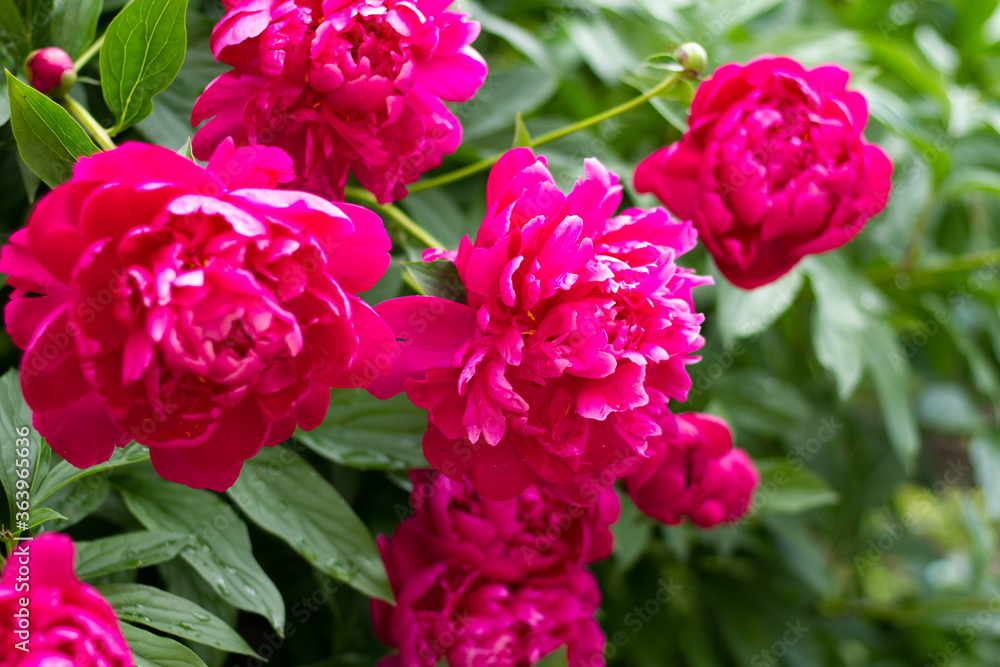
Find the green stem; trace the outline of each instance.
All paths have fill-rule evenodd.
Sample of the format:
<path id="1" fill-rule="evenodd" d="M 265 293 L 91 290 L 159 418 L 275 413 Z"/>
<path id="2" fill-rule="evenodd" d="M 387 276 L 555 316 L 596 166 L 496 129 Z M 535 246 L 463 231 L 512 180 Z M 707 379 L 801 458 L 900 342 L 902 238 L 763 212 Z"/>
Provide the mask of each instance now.
<path id="1" fill-rule="evenodd" d="M 446 249 L 446 245 L 437 239 L 408 216 L 397 206 L 390 204 L 380 204 L 375 197 L 368 191 L 358 187 L 348 186 L 345 190 L 346 197 L 384 214 L 413 237 L 428 247 L 433 248 Z"/>
<path id="2" fill-rule="evenodd" d="M 659 84 L 642 95 L 610 109 L 562 128 L 531 139 L 529 147 L 533 148 L 547 144 L 625 113 L 641 106 L 653 98 L 666 92 L 688 74 L 684 72 L 673 72 Z M 505 153 L 499 153 L 488 158 L 440 176 L 423 180 L 409 187 L 410 192 L 416 192 L 452 183 L 491 168 Z"/>
<path id="3" fill-rule="evenodd" d="M 78 72 L 100 51 L 105 39 L 105 35 L 101 35 L 83 54 L 81 54 L 74 64 L 74 71 Z"/>
<path id="4" fill-rule="evenodd" d="M 60 101 L 65 108 L 71 113 L 90 135 L 102 150 L 114 150 L 116 146 L 108 133 L 93 117 L 90 113 L 71 97 L 67 96 Z"/>

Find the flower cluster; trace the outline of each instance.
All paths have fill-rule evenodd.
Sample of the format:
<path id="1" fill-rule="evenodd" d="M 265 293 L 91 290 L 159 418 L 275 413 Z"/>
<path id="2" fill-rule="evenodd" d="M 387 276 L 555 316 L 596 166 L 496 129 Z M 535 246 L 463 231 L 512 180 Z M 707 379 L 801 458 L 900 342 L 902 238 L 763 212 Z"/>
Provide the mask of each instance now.
<path id="1" fill-rule="evenodd" d="M 567 646 L 570 665 L 603 665 L 604 636 L 593 617 L 601 598 L 595 579 L 583 566 L 610 555 L 612 545 L 609 527 L 618 517 L 618 501 L 613 491 L 605 492 L 592 506 L 584 507 L 565 502 L 544 486 L 531 485 L 516 499 L 495 502 L 481 497 L 466 480 L 457 482 L 435 473 L 415 472 L 411 503 L 416 513 L 401 523 L 392 538 L 380 537 L 379 545 L 397 601 L 394 607 L 380 601 L 372 602 L 372 612 L 378 638 L 400 652 L 383 660 L 379 667 L 434 667 L 444 657 L 451 667 L 528 667 L 561 646 Z"/>
<path id="2" fill-rule="evenodd" d="M 433 466 L 456 479 L 468 474 L 477 491 L 495 500 L 514 497 L 538 478 L 562 486 L 569 499 L 592 502 L 602 490 L 633 468 L 645 454 L 647 438 L 661 434 L 668 399 L 684 400 L 691 383 L 685 368 L 703 342 L 699 332 L 703 317 L 695 312 L 690 290 L 711 281 L 675 264 L 677 258 L 695 246 L 696 235 L 690 223 L 671 218 L 664 209 L 629 209 L 615 216 L 623 195 L 616 177 L 595 160 L 586 161 L 586 173 L 567 195 L 560 191 L 543 160 L 527 149 L 514 149 L 497 162 L 488 180 L 486 216 L 473 243 L 467 236 L 455 252 L 427 252 L 424 259 L 445 258 L 454 263 L 467 296 L 467 305 L 432 297 L 409 297 L 387 301 L 376 308 L 401 342 L 392 372 L 371 384 L 371 393 L 384 398 L 405 389 L 412 402 L 429 411 L 429 426 L 424 438 L 424 453 Z"/>
<path id="3" fill-rule="evenodd" d="M 26 350 L 20 375 L 24 398 L 33 410 L 34 425 L 57 453 L 80 468 L 106 461 L 115 448 L 135 440 L 150 447 L 153 465 L 163 477 L 197 487 L 224 490 L 234 483 L 245 459 L 290 437 L 296 426 L 315 428 L 327 413 L 330 387 L 360 386 L 396 349 L 391 331 L 356 294 L 373 286 L 388 267 L 390 242 L 381 221 L 373 212 L 351 205 L 334 205 L 311 194 L 271 189 L 291 177 L 291 161 L 276 148 L 235 148 L 229 142 L 221 147 L 206 170 L 164 148 L 132 143 L 79 161 L 70 180 L 39 202 L 28 223 L 1 252 L 0 267 L 16 291 L 6 309 L 7 328 L 16 344 Z"/>
<path id="4" fill-rule="evenodd" d="M 749 456 L 742 450 L 733 448 L 730 430 L 725 421 L 711 415 L 695 413 L 684 413 L 676 416 L 678 434 L 672 438 L 651 438 L 649 443 L 653 454 L 644 462 L 641 469 L 625 479 L 628 493 L 638 509 L 665 524 L 678 524 L 686 517 L 702 528 L 711 528 L 723 522 L 735 522 L 747 512 L 760 477 Z"/>
<path id="5" fill-rule="evenodd" d="M 675 215 L 694 220 L 701 238 L 727 280 L 748 290 L 770 282 L 791 270 L 804 255 L 832 250 L 850 241 L 888 202 L 892 164 L 880 147 L 865 143 L 862 134 L 868 118 L 866 99 L 859 93 L 846 90 L 849 73 L 836 65 L 808 70 L 789 58 L 762 58 L 745 65 L 725 64 L 697 88 L 691 107 L 688 131 L 680 142 L 659 150 L 639 165 L 634 176 L 637 190 L 654 193 Z"/>
<path id="6" fill-rule="evenodd" d="M 95 589 L 79 581 L 74 572 L 74 545 L 68 536 L 57 534 L 47 534 L 21 544 L 9 557 L 0 580 L 0 667 L 35 667 L 63 665 L 102 667 L 133 667 L 133 659 L 119 627 L 114 610 Z"/>
<path id="7" fill-rule="evenodd" d="M 236 68 L 213 81 L 193 109 L 193 125 L 213 119 L 194 136 L 194 155 L 206 160 L 220 143 L 230 137 L 239 145 L 270 145 L 282 148 L 294 159 L 296 177 L 287 185 L 341 201 L 349 171 L 383 203 L 406 196 L 406 187 L 461 144 L 461 125 L 442 101 L 458 102 L 470 100 L 485 80 L 486 64 L 470 46 L 479 33 L 479 25 L 462 14 L 446 10 L 450 2 L 438 0 L 224 0 L 228 12 L 213 31 L 212 46 L 215 57 Z"/>

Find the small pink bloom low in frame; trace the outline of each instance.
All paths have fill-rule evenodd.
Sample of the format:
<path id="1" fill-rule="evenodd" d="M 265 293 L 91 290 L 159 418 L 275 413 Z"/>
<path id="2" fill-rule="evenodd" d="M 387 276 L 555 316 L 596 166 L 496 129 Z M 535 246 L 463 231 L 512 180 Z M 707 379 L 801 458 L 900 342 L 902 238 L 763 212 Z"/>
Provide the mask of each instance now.
<path id="1" fill-rule="evenodd" d="M 74 573 L 74 546 L 68 535 L 46 534 L 20 544 L 8 559 L 0 579 L 0 667 L 45 667 L 49 666 L 132 667 L 134 663 L 112 607 L 94 588 L 81 582 Z"/>

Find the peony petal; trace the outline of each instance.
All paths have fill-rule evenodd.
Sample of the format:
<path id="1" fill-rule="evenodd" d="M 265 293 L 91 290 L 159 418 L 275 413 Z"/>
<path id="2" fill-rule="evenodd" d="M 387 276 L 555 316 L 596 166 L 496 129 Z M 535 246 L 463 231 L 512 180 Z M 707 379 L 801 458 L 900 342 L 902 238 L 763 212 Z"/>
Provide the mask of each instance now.
<path id="1" fill-rule="evenodd" d="M 467 306 L 443 299 L 417 296 L 392 299 L 376 306 L 375 311 L 392 331 L 398 346 L 391 371 L 378 377 L 367 388 L 376 398 L 385 399 L 401 392 L 407 379 L 411 378 L 422 379 L 429 368 L 450 367 L 456 351 L 468 342 L 476 330 L 475 311 Z"/>
<path id="2" fill-rule="evenodd" d="M 207 471 L 199 467 L 196 463 L 192 464 L 184 454 L 187 450 L 153 448 L 150 452 L 150 457 L 153 467 L 160 476 L 167 480 L 183 484 L 196 489 L 207 489 L 219 492 L 224 492 L 230 488 L 238 478 L 243 464 L 243 459 L 229 468 L 217 471 Z"/>
<path id="3" fill-rule="evenodd" d="M 116 445 L 129 443 L 132 439 L 114 421 L 97 394 L 92 392 L 61 409 L 53 412 L 36 411 L 33 415 L 33 427 L 43 436 L 54 451 L 75 467 L 86 468 L 107 461 L 111 456 Z"/>

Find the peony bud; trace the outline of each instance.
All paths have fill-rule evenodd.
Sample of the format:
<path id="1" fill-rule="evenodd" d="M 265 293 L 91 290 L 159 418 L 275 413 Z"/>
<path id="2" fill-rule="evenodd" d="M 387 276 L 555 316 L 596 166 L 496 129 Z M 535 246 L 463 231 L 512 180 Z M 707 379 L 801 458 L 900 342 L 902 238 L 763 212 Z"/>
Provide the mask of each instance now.
<path id="1" fill-rule="evenodd" d="M 704 70 L 707 65 L 707 54 L 704 48 L 700 44 L 693 42 L 688 42 L 679 46 L 674 52 L 674 56 L 677 60 L 685 69 L 685 73 L 694 78 L 698 77 Z"/>
<path id="2" fill-rule="evenodd" d="M 31 53 L 26 60 L 24 67 L 30 84 L 40 92 L 55 98 L 63 97 L 75 84 L 77 78 L 73 61 L 65 51 L 56 47 L 48 47 Z"/>

